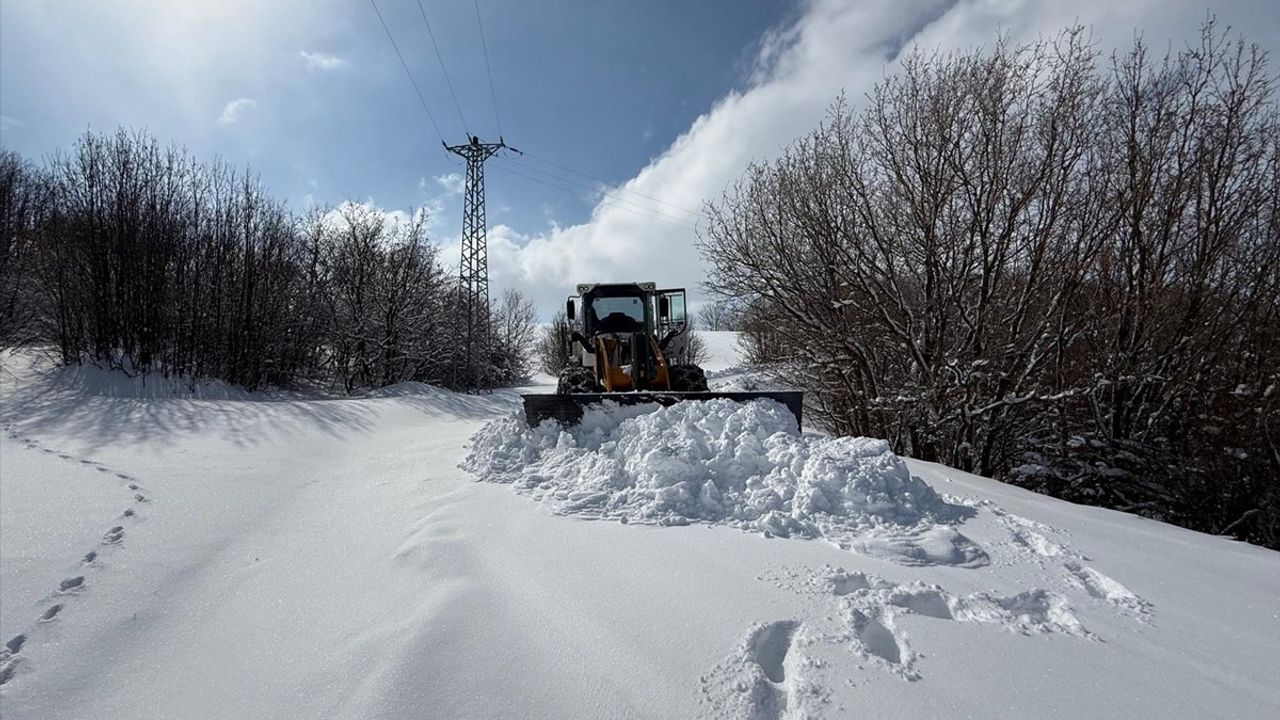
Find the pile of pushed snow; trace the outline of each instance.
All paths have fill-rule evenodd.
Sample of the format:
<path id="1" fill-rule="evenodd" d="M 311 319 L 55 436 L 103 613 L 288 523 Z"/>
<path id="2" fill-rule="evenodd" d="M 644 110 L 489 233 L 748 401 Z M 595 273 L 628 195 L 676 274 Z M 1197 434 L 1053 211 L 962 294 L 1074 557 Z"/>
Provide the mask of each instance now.
<path id="1" fill-rule="evenodd" d="M 566 429 L 549 421 L 528 429 L 519 417 L 490 422 L 474 436 L 464 467 L 484 480 L 511 483 L 553 505 L 556 511 L 635 522 L 671 525 L 695 522 L 722 523 L 771 535 L 827 538 L 861 551 L 910 557 L 921 562 L 971 563 L 981 554 L 955 550 L 956 533 L 948 527 L 941 538 L 931 531 L 955 511 L 926 483 L 913 475 L 882 439 L 799 436 L 794 419 L 782 404 L 767 400 L 742 403 L 719 399 L 663 407 L 653 404 L 620 407 L 611 403 L 587 409 L 580 424 Z M 877 530 L 893 530 L 893 542 L 862 542 L 868 538 L 889 539 Z"/>

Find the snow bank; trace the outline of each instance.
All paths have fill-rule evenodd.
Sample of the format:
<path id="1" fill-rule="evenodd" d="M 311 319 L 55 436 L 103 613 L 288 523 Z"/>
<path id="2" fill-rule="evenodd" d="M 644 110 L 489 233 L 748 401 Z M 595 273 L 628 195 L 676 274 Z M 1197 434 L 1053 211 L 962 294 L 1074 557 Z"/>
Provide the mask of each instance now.
<path id="1" fill-rule="evenodd" d="M 611 403 L 587 409 L 579 426 L 563 428 L 550 421 L 529 429 L 519 416 L 490 422 L 475 435 L 463 467 L 484 480 L 509 483 L 552 505 L 555 512 L 662 525 L 681 525 L 697 522 L 725 524 L 771 536 L 825 538 L 843 547 L 912 564 L 984 564 L 986 555 L 949 526 L 966 510 L 949 504 L 925 482 L 912 476 L 885 441 L 867 438 L 832 438 L 798 435 L 794 419 L 781 403 L 765 400 L 744 404 L 722 399 L 663 407 L 653 404 L 620 407 Z"/>

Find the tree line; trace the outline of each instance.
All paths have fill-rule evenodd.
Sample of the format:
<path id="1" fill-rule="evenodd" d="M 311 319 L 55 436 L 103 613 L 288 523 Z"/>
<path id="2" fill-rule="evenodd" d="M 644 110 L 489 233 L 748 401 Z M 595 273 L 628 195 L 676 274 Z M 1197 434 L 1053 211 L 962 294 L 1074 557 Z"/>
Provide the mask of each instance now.
<path id="1" fill-rule="evenodd" d="M 485 356 L 473 363 L 458 348 L 457 283 L 427 238 L 425 211 L 403 220 L 353 202 L 296 214 L 266 192 L 257 178 L 222 161 L 201 164 L 181 148 L 163 146 L 144 133 L 121 130 L 113 134 L 86 133 L 72 150 L 37 165 L 11 151 L 0 151 L 0 342 L 52 346 L 64 364 L 91 362 L 135 373 L 155 371 L 191 379 L 215 378 L 253 389 L 275 386 L 322 385 L 348 392 L 405 381 L 420 381 L 451 387 L 516 383 L 531 372 L 535 313 L 529 300 L 510 292 L 494 308 Z"/>
<path id="2" fill-rule="evenodd" d="M 707 287 L 735 306 L 746 349 L 754 361 L 773 363 L 784 379 L 806 390 L 812 416 L 834 433 L 883 436 L 905 454 L 1005 480 L 1069 500 L 1120 509 L 1280 548 L 1280 121 L 1266 52 L 1209 24 L 1193 46 L 1155 58 L 1142 41 L 1106 59 L 1075 28 L 1050 41 L 947 54 L 914 53 L 871 91 L 860 111 L 838 99 L 821 125 L 772 161 L 753 164 L 720 201 L 711 204 L 700 248 L 712 268 Z"/>

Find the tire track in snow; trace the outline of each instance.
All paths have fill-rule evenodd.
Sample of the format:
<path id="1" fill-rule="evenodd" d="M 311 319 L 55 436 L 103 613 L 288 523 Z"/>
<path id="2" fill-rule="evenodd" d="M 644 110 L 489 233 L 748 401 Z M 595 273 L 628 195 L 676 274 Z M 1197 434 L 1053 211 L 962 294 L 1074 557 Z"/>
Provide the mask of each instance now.
<path id="1" fill-rule="evenodd" d="M 150 502 L 150 498 L 134 476 L 88 458 L 80 458 L 47 446 L 39 441 L 13 430 L 11 425 L 5 423 L 4 428 L 9 438 L 18 442 L 29 449 L 78 465 L 91 467 L 101 473 L 114 475 L 121 485 L 132 494 L 132 504 L 117 517 L 117 521 L 138 518 L 135 506 Z M 64 602 L 52 602 L 33 622 L 27 632 L 20 633 L 9 639 L 0 650 L 0 688 L 16 677 L 22 660 L 20 653 L 35 632 L 42 626 L 57 620 L 64 608 Z M 79 567 L 94 570 L 103 569 L 100 562 L 101 552 L 120 547 L 125 536 L 124 525 L 112 525 L 104 534 L 99 544 L 106 548 L 89 550 L 78 563 Z M 53 599 L 79 595 L 87 589 L 88 583 L 85 574 L 73 574 L 62 580 L 57 588 L 48 595 Z"/>

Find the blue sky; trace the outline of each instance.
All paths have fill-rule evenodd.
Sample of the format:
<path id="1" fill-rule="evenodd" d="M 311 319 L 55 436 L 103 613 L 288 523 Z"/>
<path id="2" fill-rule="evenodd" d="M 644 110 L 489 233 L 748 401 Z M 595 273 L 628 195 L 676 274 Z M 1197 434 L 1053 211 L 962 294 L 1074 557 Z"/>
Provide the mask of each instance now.
<path id="1" fill-rule="evenodd" d="M 145 127 L 162 140 L 182 143 L 203 159 L 218 155 L 256 169 L 270 188 L 293 205 L 372 199 L 383 207 L 410 208 L 443 189 L 433 179 L 459 169 L 442 149 L 369 2 L 187 3 L 188 10 L 174 11 L 171 3 L 80 1 L 28 2 L 7 0 L 0 9 L 0 107 L 9 119 L 3 144 L 33 158 L 70 145 L 86 128 Z M 527 2 L 480 0 L 502 132 L 511 145 L 613 183 L 627 180 L 726 92 L 746 79 L 759 39 L 796 9 L 781 0 L 732 7 L 708 3 L 563 0 Z M 495 140 L 498 133 L 474 7 L 471 0 L 422 0 L 470 132 Z M 512 169 L 541 178 L 548 172 L 564 176 L 576 195 L 497 170 L 488 177 L 490 219 L 529 229 L 587 219 L 592 180 L 531 159 L 514 161 Z M 415 1 L 380 0 L 379 6 L 447 141 L 462 142 L 465 134 Z M 439 204 L 442 227 L 459 223 L 457 201 Z M 242 98 L 227 117 L 220 123 L 224 107 Z"/>
<path id="2" fill-rule="evenodd" d="M 1273 53 L 1272 74 L 1280 61 L 1280 2 L 1265 0 L 799 0 L 673 2 L 480 0 L 504 136 L 531 156 L 490 163 L 488 177 L 490 270 L 494 291 L 518 286 L 548 315 L 577 282 L 643 280 L 690 287 L 695 307 L 704 270 L 695 247 L 696 210 L 725 191 L 751 160 L 766 159 L 815 126 L 840 92 L 856 105 L 874 82 L 894 71 L 903 48 L 950 49 L 989 45 L 1000 32 L 1019 42 L 1055 35 L 1070 24 L 1083 24 L 1104 55 L 1141 33 L 1156 51 L 1185 46 L 1210 13 Z M 33 158 L 69 146 L 86 128 L 145 127 L 162 141 L 183 144 L 202 160 L 219 156 L 257 170 L 273 193 L 294 207 L 352 199 L 397 215 L 426 204 L 436 219 L 429 229 L 447 261 L 456 262 L 461 206 L 459 167 L 443 152 L 368 1 L 304 0 L 4 0 L 0 10 L 0 143 Z M 422 0 L 470 130 L 490 139 L 497 132 L 472 0 Z M 379 6 L 408 61 L 440 128 L 451 142 L 464 133 L 414 0 L 379 0 Z M 592 194 L 593 181 L 533 159 L 536 155 L 608 182 L 608 195 Z M 572 192 L 529 181 L 516 173 L 548 179 Z"/>

